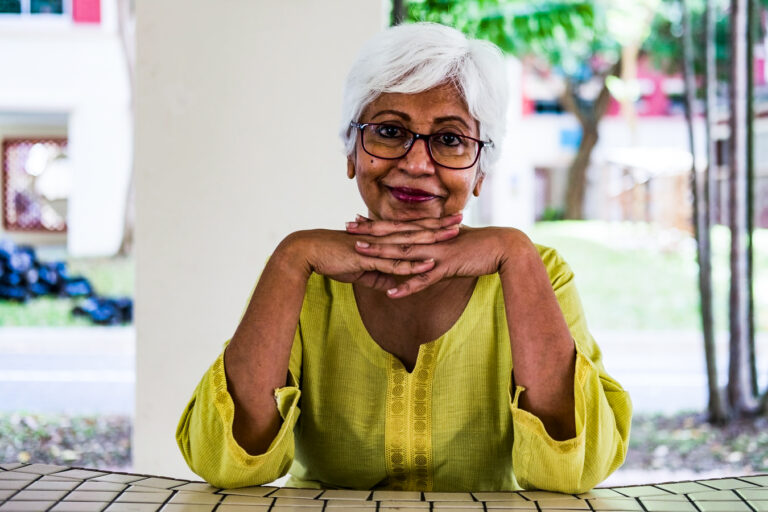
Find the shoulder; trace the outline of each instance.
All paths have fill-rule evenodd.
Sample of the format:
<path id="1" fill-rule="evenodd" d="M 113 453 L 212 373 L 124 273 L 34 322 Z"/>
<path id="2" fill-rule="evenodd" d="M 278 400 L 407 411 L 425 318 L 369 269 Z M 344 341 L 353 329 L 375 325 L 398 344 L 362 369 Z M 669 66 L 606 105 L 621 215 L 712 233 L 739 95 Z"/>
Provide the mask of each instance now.
<path id="1" fill-rule="evenodd" d="M 557 285 L 563 284 L 573 279 L 573 272 L 571 268 L 559 252 L 554 248 L 534 243 L 534 245 L 539 253 L 553 286 L 557 287 Z"/>

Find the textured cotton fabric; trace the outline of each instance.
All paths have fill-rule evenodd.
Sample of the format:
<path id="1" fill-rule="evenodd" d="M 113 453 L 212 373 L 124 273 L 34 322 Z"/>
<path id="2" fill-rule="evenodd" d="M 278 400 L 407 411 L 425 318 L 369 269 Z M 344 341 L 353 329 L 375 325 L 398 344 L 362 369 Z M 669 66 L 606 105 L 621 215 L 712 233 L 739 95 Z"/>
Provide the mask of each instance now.
<path id="1" fill-rule="evenodd" d="M 408 373 L 398 359 L 381 348 L 366 331 L 357 308 L 352 286 L 315 274 L 310 277 L 291 354 L 287 386 L 275 391 L 276 404 L 284 423 L 265 454 L 251 456 L 238 445 L 231 432 L 235 406 L 228 392 L 222 353 L 203 376 L 179 423 L 176 440 L 190 468 L 216 487 L 234 487 L 265 484 L 291 472 L 289 485 L 303 487 L 453 491 L 509 490 L 536 488 L 575 494 L 592 488 L 623 463 L 627 447 L 631 415 L 630 396 L 604 371 L 600 351 L 587 328 L 571 270 L 553 249 L 538 247 L 577 351 L 574 384 L 576 436 L 560 442 L 549 437 L 540 419 L 516 405 L 525 388 L 513 385 L 511 351 L 501 283 L 498 273 L 479 277 L 473 294 L 458 321 L 442 337 L 421 346 L 413 372 Z"/>

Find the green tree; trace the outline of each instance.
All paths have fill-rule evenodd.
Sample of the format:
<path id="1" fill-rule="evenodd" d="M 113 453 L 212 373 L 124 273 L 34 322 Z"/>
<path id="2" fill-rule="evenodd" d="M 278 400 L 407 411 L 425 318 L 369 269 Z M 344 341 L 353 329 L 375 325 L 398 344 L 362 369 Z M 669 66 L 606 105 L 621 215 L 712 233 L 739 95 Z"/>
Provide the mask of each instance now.
<path id="1" fill-rule="evenodd" d="M 534 2 L 519 0 L 410 0 L 407 4 L 407 19 L 411 21 L 431 21 L 452 26 L 471 36 L 492 41 L 507 53 L 521 57 L 533 55 L 561 72 L 566 84 L 561 99 L 562 105 L 576 116 L 583 130 L 578 151 L 569 168 L 565 218 L 581 218 L 591 153 L 598 141 L 598 125 L 607 108 L 611 94 L 606 78 L 621 73 L 623 80 L 613 80 L 614 89 L 623 91 L 625 109 L 631 116 L 633 99 L 628 92 L 635 89 L 632 74 L 640 44 L 646 36 L 657 0 L 567 0 Z"/>

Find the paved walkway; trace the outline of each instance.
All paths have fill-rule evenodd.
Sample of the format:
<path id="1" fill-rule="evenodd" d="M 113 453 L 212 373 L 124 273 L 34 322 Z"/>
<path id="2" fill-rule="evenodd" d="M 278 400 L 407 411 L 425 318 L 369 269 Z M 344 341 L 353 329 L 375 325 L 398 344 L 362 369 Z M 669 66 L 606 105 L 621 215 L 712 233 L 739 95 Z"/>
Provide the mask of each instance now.
<path id="1" fill-rule="evenodd" d="M 135 370 L 135 332 L 133 328 L 90 327 L 86 328 L 0 328 L 0 411 L 60 412 L 77 413 L 112 413 L 133 415 Z M 703 351 L 699 332 L 635 332 L 597 331 L 594 335 L 602 349 L 606 368 L 631 394 L 636 412 L 673 412 L 681 410 L 704 410 L 707 398 Z M 768 332 L 758 336 L 758 363 L 761 388 L 765 388 L 768 375 Z M 719 339 L 719 376 L 723 384 L 727 373 L 727 340 L 724 332 Z"/>
<path id="2" fill-rule="evenodd" d="M 133 415 L 135 370 L 135 331 L 133 327 L 39 328 L 2 327 L 0 331 L 0 411 L 53 412 L 115 414 Z"/>

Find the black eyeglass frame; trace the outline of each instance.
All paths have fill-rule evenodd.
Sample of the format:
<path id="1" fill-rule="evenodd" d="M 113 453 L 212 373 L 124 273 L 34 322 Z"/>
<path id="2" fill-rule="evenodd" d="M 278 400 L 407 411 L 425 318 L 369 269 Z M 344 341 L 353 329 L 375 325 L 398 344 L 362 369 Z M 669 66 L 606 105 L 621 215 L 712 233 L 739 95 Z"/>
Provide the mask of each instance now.
<path id="1" fill-rule="evenodd" d="M 484 147 L 492 148 L 494 145 L 493 141 L 485 141 L 469 136 L 458 134 L 453 134 L 461 137 L 472 140 L 478 143 L 478 150 L 474 160 L 471 164 L 463 167 L 451 167 L 440 163 L 434 158 L 430 144 L 430 139 L 434 136 L 444 134 L 446 132 L 437 132 L 430 134 L 421 134 L 391 123 L 360 123 L 352 121 L 349 126 L 360 130 L 361 145 L 366 153 L 377 158 L 389 160 L 396 160 L 405 157 L 414 146 L 416 141 L 420 139 L 424 140 L 430 159 L 438 166 L 454 170 L 462 170 L 467 169 L 475 165 L 479 159 L 481 151 Z M 364 141 L 363 130 L 368 126 L 392 126 L 410 133 L 413 137 L 411 143 L 403 154 L 397 157 L 383 157 L 373 154 L 365 146 Z"/>

